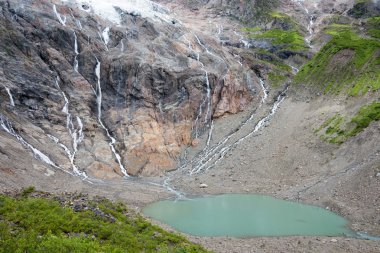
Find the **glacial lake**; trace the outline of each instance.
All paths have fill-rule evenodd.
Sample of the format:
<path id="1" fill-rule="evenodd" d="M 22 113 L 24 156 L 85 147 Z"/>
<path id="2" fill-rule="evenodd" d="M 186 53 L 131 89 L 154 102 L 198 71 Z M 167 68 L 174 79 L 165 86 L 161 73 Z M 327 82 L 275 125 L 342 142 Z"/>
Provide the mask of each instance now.
<path id="1" fill-rule="evenodd" d="M 181 232 L 198 236 L 220 236 L 243 237 L 268 236 L 290 236 L 294 235 L 311 236 L 353 236 L 355 232 L 352 231 L 347 227 L 348 221 L 336 214 L 322 208 L 288 201 L 281 200 L 266 196 L 246 194 L 226 194 L 222 195 L 212 196 L 183 200 L 168 200 L 160 201 L 149 205 L 142 210 L 145 215 L 170 226 Z"/>

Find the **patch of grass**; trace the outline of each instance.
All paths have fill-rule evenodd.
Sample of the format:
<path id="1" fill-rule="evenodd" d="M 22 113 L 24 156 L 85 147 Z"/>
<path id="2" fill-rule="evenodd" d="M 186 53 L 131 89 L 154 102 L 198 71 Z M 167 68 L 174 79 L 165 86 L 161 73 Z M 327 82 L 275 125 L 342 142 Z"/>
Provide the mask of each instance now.
<path id="1" fill-rule="evenodd" d="M 276 11 L 272 11 L 274 12 L 270 12 L 270 16 L 274 18 L 282 19 L 286 19 L 290 18 L 289 16 L 283 13 L 281 13 Z"/>
<path id="2" fill-rule="evenodd" d="M 23 189 L 21 194 L 23 197 L 27 197 L 28 196 L 32 193 L 35 192 L 35 187 L 31 186 Z"/>
<path id="3" fill-rule="evenodd" d="M 355 18 L 366 18 L 379 15 L 379 11 L 376 5 L 379 4 L 372 0 L 356 0 L 354 6 L 347 12 L 349 16 L 351 16 Z"/>
<path id="4" fill-rule="evenodd" d="M 380 17 L 371 17 L 373 18 L 369 18 L 366 24 L 366 27 L 368 31 L 368 35 L 378 39 L 380 39 Z"/>
<path id="5" fill-rule="evenodd" d="M 361 132 L 369 126 L 372 122 L 380 120 L 380 102 L 375 101 L 371 103 L 360 108 L 358 112 L 350 119 L 348 117 L 344 117 L 338 114 L 326 120 L 315 132 L 321 134 L 322 139 L 332 143 L 336 143 L 339 144 L 344 142 L 350 138 L 355 136 Z"/>
<path id="6" fill-rule="evenodd" d="M 293 30 L 289 30 L 273 29 L 274 30 L 269 30 L 264 32 L 260 34 L 254 35 L 251 36 L 252 39 L 259 38 L 261 38 L 270 39 L 273 44 L 276 45 L 283 45 L 282 50 L 303 51 L 307 49 L 307 48 L 305 44 L 303 36 L 297 31 Z"/>
<path id="7" fill-rule="evenodd" d="M 256 48 L 251 50 L 255 53 L 253 54 L 244 54 L 246 60 L 251 56 L 251 60 L 252 64 L 259 64 L 267 67 L 264 67 L 271 70 L 268 74 L 268 77 L 271 87 L 275 88 L 279 87 L 284 84 L 290 82 L 291 77 L 293 76 L 291 67 L 283 62 L 279 57 L 274 54 L 263 49 Z"/>
<path id="8" fill-rule="evenodd" d="M 268 75 L 269 80 L 271 85 L 271 87 L 276 88 L 280 86 L 281 84 L 285 83 L 288 79 L 285 75 L 277 74 L 274 72 L 270 72 Z"/>
<path id="9" fill-rule="evenodd" d="M 370 104 L 361 108 L 357 114 L 352 118 L 350 123 L 351 127 L 348 133 L 348 136 L 355 136 L 366 128 L 368 127 L 371 122 L 380 120 L 380 102 L 374 102 Z"/>
<path id="10" fill-rule="evenodd" d="M 241 17 L 245 23 L 256 24 L 263 24 L 267 23 L 270 19 L 270 14 L 275 8 L 279 6 L 279 0 L 256 0 L 254 1 L 237 1 L 240 3 L 245 2 L 244 5 L 243 13 L 241 13 Z"/>
<path id="11" fill-rule="evenodd" d="M 315 134 L 316 133 L 320 131 L 325 128 L 331 124 L 335 121 L 338 120 L 338 117 L 341 117 L 340 114 L 338 114 L 326 120 L 319 128 L 315 130 Z"/>
<path id="12" fill-rule="evenodd" d="M 34 193 L 26 195 L 22 194 L 17 197 L 0 195 L 0 252 L 110 252 L 208 252 L 200 246 L 191 243 L 181 236 L 167 232 L 158 227 L 153 225 L 137 214 L 131 213 L 124 204 L 111 202 L 105 199 L 83 200 L 73 208 L 59 197 L 40 197 Z"/>
<path id="13" fill-rule="evenodd" d="M 303 83 L 319 87 L 327 93 L 337 94 L 345 91 L 352 96 L 362 95 L 370 91 L 375 91 L 380 89 L 380 41 L 373 39 L 364 38 L 355 33 L 350 25 L 335 24 L 328 27 L 325 32 L 333 37 L 322 49 L 316 54 L 310 62 L 305 65 L 295 77 L 295 84 Z M 352 57 L 348 57 L 344 58 L 343 50 L 347 50 L 352 51 Z M 342 60 L 335 59 L 340 52 L 343 56 Z"/>
<path id="14" fill-rule="evenodd" d="M 242 32 L 249 33 L 255 33 L 261 31 L 261 28 L 259 27 L 244 27 L 243 29 L 242 27 Z"/>

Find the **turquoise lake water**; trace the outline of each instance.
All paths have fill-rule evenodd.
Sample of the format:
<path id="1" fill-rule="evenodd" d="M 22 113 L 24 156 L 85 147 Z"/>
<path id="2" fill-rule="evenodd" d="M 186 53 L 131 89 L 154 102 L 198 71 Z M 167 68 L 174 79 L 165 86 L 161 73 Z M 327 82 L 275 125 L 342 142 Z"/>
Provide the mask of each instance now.
<path id="1" fill-rule="evenodd" d="M 175 201 L 167 200 L 154 203 L 144 208 L 143 213 L 148 216 L 154 219 L 169 225 L 179 231 L 189 234 L 199 236 L 228 236 L 235 237 L 270 236 L 289 236 L 293 235 L 316 236 L 332 236 L 351 235 L 354 233 L 347 228 L 348 221 L 334 213 L 318 207 L 281 200 L 266 196 L 245 194 L 224 194 L 226 195 L 211 196 L 186 200 L 179 200 Z"/>

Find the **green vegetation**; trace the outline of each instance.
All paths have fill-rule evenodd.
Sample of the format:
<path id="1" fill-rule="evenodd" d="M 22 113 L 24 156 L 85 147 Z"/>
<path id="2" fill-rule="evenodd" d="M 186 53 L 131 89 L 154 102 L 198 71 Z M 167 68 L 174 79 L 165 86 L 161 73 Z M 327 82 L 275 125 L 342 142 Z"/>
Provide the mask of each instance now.
<path id="1" fill-rule="evenodd" d="M 271 87 L 275 88 L 279 87 L 283 84 L 290 82 L 292 75 L 292 68 L 283 62 L 284 61 L 274 54 L 264 49 L 255 48 L 249 53 L 243 53 L 241 54 L 247 62 L 251 62 L 255 64 L 259 64 L 271 70 L 268 74 L 268 78 Z"/>
<path id="2" fill-rule="evenodd" d="M 91 199 L 81 196 L 52 196 L 45 193 L 33 193 L 33 188 L 28 188 L 19 195 L 15 197 L 0 195 L 0 252 L 108 252 L 208 252 L 199 246 L 190 243 L 184 238 L 178 235 L 167 232 L 158 227 L 151 224 L 140 216 L 128 210 L 123 203 L 114 203 L 102 198 Z"/>
<path id="3" fill-rule="evenodd" d="M 242 31 L 249 34 L 250 33 L 256 33 L 262 30 L 261 29 L 260 27 L 246 27 L 242 29 Z"/>
<path id="4" fill-rule="evenodd" d="M 270 18 L 270 14 L 279 4 L 279 0 L 256 0 L 254 1 L 245 1 L 245 7 L 241 16 L 243 22 L 252 24 L 267 23 Z M 237 5 L 241 3 L 241 1 L 238 2 Z"/>
<path id="5" fill-rule="evenodd" d="M 283 45 L 283 50 L 287 50 L 300 51 L 307 49 L 306 45 L 305 44 L 303 36 L 298 32 L 294 30 L 287 30 L 275 29 L 273 30 L 269 30 L 257 35 L 252 35 L 251 38 L 262 38 L 271 39 L 272 43 L 275 45 Z"/>
<path id="6" fill-rule="evenodd" d="M 380 102 L 375 101 L 365 106 L 361 107 L 357 113 L 350 119 L 348 119 L 338 114 L 330 118 L 319 128 L 314 132 L 320 133 L 322 138 L 327 141 L 333 143 L 337 143 L 339 144 L 344 142 L 351 137 L 355 136 L 369 126 L 371 122 L 380 120 Z"/>
<path id="7" fill-rule="evenodd" d="M 375 91 L 380 89 L 380 42 L 376 39 L 364 38 L 355 33 L 350 25 L 332 24 L 324 31 L 333 38 L 322 48 L 320 52 L 315 55 L 311 61 L 302 68 L 295 78 L 295 84 L 304 83 L 324 90 L 325 93 L 337 94 L 345 90 L 349 95 L 353 96 L 365 94 L 369 91 Z"/>
<path id="8" fill-rule="evenodd" d="M 354 136 L 360 132 L 364 129 L 367 128 L 372 121 L 376 121 L 380 120 L 380 102 L 374 102 L 366 106 L 362 107 L 356 115 L 352 118 L 351 122 L 354 126 L 350 129 L 349 136 Z"/>
<path id="9" fill-rule="evenodd" d="M 376 16 L 380 15 L 379 10 L 376 6 L 378 4 L 374 2 L 376 1 L 370 0 L 356 0 L 355 3 L 355 5 L 348 11 L 348 15 L 353 17 L 356 18 L 366 18 Z"/>
<path id="10" fill-rule="evenodd" d="M 271 87 L 276 88 L 280 86 L 282 84 L 286 83 L 287 79 L 288 79 L 285 75 L 281 74 L 275 74 L 278 72 L 270 72 L 268 75 L 269 80 L 271 85 Z"/>
<path id="11" fill-rule="evenodd" d="M 368 31 L 368 35 L 375 38 L 380 39 L 380 17 L 373 17 L 368 20 L 366 27 Z"/>

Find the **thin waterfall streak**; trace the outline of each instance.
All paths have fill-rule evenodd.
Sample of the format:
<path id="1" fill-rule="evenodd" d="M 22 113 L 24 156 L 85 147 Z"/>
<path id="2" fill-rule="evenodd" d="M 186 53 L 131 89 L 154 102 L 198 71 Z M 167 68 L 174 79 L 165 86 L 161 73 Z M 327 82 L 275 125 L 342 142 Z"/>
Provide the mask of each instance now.
<path id="1" fill-rule="evenodd" d="M 255 126 L 254 130 L 241 138 L 225 148 L 222 152 L 219 153 L 219 157 L 215 160 L 213 164 L 207 167 L 204 165 L 207 165 L 207 161 L 201 168 L 201 169 L 198 169 L 196 173 L 200 172 L 204 167 L 206 172 L 207 171 L 211 168 L 213 167 L 224 158 L 227 153 L 234 149 L 246 139 L 250 137 L 257 132 L 262 129 L 265 124 L 266 123 L 270 120 L 277 111 L 277 110 L 283 101 L 284 101 L 286 92 L 288 90 L 288 86 L 277 98 L 271 109 L 269 114 L 260 120 Z M 215 159 L 218 156 L 214 156 Z M 213 160 L 214 159 L 210 159 L 209 161 Z"/>
<path id="2" fill-rule="evenodd" d="M 309 18 L 309 23 L 307 27 L 307 29 L 309 34 L 310 35 L 305 38 L 305 41 L 310 48 L 312 48 L 311 41 L 314 35 L 313 29 L 314 23 L 314 18 L 312 14 L 310 17 L 310 12 L 303 3 L 303 1 L 297 0 L 292 0 L 295 1 L 298 5 L 299 3 L 300 7 L 304 9 L 306 13 Z"/>
<path id="3" fill-rule="evenodd" d="M 207 141 L 206 146 L 207 149 L 210 145 L 211 140 L 214 127 L 214 122 L 212 119 L 210 128 Z"/>
<path id="4" fill-rule="evenodd" d="M 266 83 L 264 81 L 261 77 L 259 80 L 260 85 L 262 89 L 263 94 L 261 102 L 261 104 L 264 104 L 266 101 L 268 97 L 269 93 L 267 89 L 266 89 L 264 84 Z"/>
<path id="5" fill-rule="evenodd" d="M 124 43 L 122 38 L 120 42 L 121 44 L 121 52 L 124 52 Z"/>
<path id="6" fill-rule="evenodd" d="M 223 26 L 218 24 L 216 24 L 216 26 L 218 30 L 216 35 L 218 40 L 220 40 L 220 37 L 223 31 Z"/>
<path id="7" fill-rule="evenodd" d="M 205 72 L 206 92 L 206 96 L 202 101 L 199 107 L 198 114 L 195 120 L 195 137 L 197 140 L 198 136 L 198 132 L 199 122 L 201 119 L 204 105 L 206 105 L 205 118 L 203 122 L 203 123 L 207 123 L 212 118 L 210 117 L 209 117 L 211 109 L 211 89 L 208 75 L 208 71 L 205 69 L 205 65 L 200 61 L 200 54 L 193 49 L 191 45 L 191 43 L 187 38 L 186 36 L 183 36 L 185 41 L 189 44 L 188 45 L 189 50 L 196 54 L 197 58 L 197 60 L 201 65 L 201 69 Z M 200 41 L 198 37 L 194 34 L 195 38 L 198 40 L 198 44 L 205 48 L 206 49 L 208 53 L 210 53 L 203 45 Z"/>
<path id="8" fill-rule="evenodd" d="M 206 52 L 208 54 L 216 58 L 217 58 L 227 66 L 226 62 L 221 57 L 216 55 L 209 50 L 200 40 L 198 36 L 195 34 L 193 34 L 196 39 L 198 43 Z"/>
<path id="9" fill-rule="evenodd" d="M 125 177 L 130 177 L 127 172 L 121 161 L 121 157 L 114 147 L 115 142 L 116 144 L 116 139 L 112 137 L 109 131 L 103 123 L 101 119 L 102 114 L 101 110 L 102 104 L 102 93 L 100 79 L 100 72 L 101 64 L 99 60 L 95 57 L 97 62 L 95 70 L 95 72 L 97 79 L 96 93 L 97 101 L 98 117 L 98 121 L 100 125 L 105 131 L 107 136 L 111 141 L 109 144 L 110 148 L 116 159 L 118 163 L 119 167 L 121 171 Z"/>
<path id="10" fill-rule="evenodd" d="M 212 149 L 211 149 L 209 153 L 205 153 L 207 154 L 204 156 L 208 156 L 211 152 L 213 152 L 217 149 L 223 145 L 238 132 L 236 131 L 230 134 L 222 140 Z M 262 88 L 262 97 L 261 102 L 259 107 L 261 107 L 263 103 L 264 104 L 268 97 L 269 92 L 268 91 L 265 87 L 264 85 L 264 81 L 261 79 L 259 79 L 260 83 L 260 87 Z M 250 121 L 252 120 L 255 114 L 256 113 L 252 113 L 251 116 L 246 119 L 239 127 L 240 128 L 244 126 Z"/>
<path id="11" fill-rule="evenodd" d="M 68 131 L 72 141 L 72 147 L 73 151 L 70 151 L 64 144 L 60 143 L 58 138 L 54 137 L 55 138 L 49 137 L 53 140 L 60 146 L 64 149 L 70 161 L 74 174 L 80 176 L 85 181 L 88 177 L 86 173 L 78 168 L 75 163 L 75 157 L 78 150 L 78 145 L 82 142 L 84 138 L 83 129 L 83 124 L 81 120 L 78 116 L 76 118 L 78 127 L 75 129 L 71 113 L 69 111 L 69 100 L 64 92 L 61 88 L 59 84 L 60 79 L 57 75 L 56 81 L 56 85 L 61 92 L 65 102 L 64 106 L 62 110 L 66 115 L 66 127 Z"/>
<path id="12" fill-rule="evenodd" d="M 73 174 L 63 169 L 57 165 L 45 154 L 33 146 L 29 143 L 20 135 L 14 130 L 12 125 L 10 121 L 4 116 L 0 114 L 0 125 L 6 132 L 14 137 L 24 146 L 31 150 L 35 158 L 57 169 L 59 169 L 71 175 L 73 175 Z"/>
<path id="13" fill-rule="evenodd" d="M 170 186 L 169 182 L 171 181 L 171 177 L 169 175 L 164 181 L 162 186 L 169 192 L 170 192 L 176 195 L 177 199 L 182 199 L 184 196 L 185 195 L 181 192 L 176 190 L 172 187 Z"/>
<path id="14" fill-rule="evenodd" d="M 108 52 L 109 48 L 108 50 L 108 44 L 110 40 L 109 34 L 110 28 L 111 27 L 106 27 L 102 32 L 101 37 L 105 46 L 105 47 Z"/>
<path id="15" fill-rule="evenodd" d="M 78 72 L 78 68 L 79 64 L 77 58 L 79 54 L 78 49 L 78 45 L 77 36 L 74 30 L 74 51 L 75 55 L 74 62 L 74 69 L 77 73 Z"/>
<path id="16" fill-rule="evenodd" d="M 207 92 L 206 91 L 207 105 L 207 109 L 206 111 L 204 123 L 207 123 L 209 121 L 209 117 L 211 104 L 211 89 L 209 81 L 208 73 L 205 69 L 205 76 Z M 211 119 L 211 114 L 210 117 Z"/>
<path id="17" fill-rule="evenodd" d="M 238 32 L 234 31 L 234 34 L 238 36 L 240 38 L 240 42 L 244 45 L 244 47 L 248 49 L 248 48 L 252 47 L 252 44 L 248 41 L 244 39 L 243 35 L 239 34 Z"/>
<path id="18" fill-rule="evenodd" d="M 223 146 L 239 131 L 235 131 L 230 134 L 208 151 L 205 152 L 201 151 L 201 157 L 193 163 L 193 167 L 191 171 L 190 170 L 190 175 L 198 173 L 206 168 L 206 170 L 215 165 L 215 162 L 212 166 L 206 167 L 210 162 L 214 161 L 218 161 L 224 158 L 227 153 L 235 146 L 240 144 L 242 141 L 250 136 L 254 133 L 261 129 L 264 124 L 271 116 L 277 110 L 278 106 L 277 102 L 282 98 L 281 103 L 283 99 L 282 96 L 286 91 L 286 89 L 277 99 L 273 106 L 272 110 L 271 110 L 269 115 L 260 120 L 255 126 L 252 134 L 252 132 L 236 141 L 232 145 Z M 268 97 L 268 91 L 265 87 L 264 82 L 260 77 L 260 85 L 262 89 L 262 98 L 261 102 L 260 107 L 265 103 Z M 250 117 L 239 126 L 239 129 L 244 126 L 253 119 L 254 113 Z M 204 153 L 202 158 L 202 152 Z"/>
<path id="19" fill-rule="evenodd" d="M 66 18 L 65 15 L 63 19 L 60 14 L 58 12 L 56 8 L 56 7 L 55 3 L 53 6 L 53 10 L 60 23 L 64 26 L 66 26 Z"/>
<path id="20" fill-rule="evenodd" d="M 74 15 L 72 9 L 70 9 L 70 14 L 72 18 L 75 22 L 75 23 L 80 30 L 84 29 L 83 28 L 81 23 L 80 20 L 77 20 Z"/>
<path id="21" fill-rule="evenodd" d="M 202 100 L 201 104 L 200 104 L 197 116 L 194 123 L 192 127 L 192 131 L 193 131 L 195 127 L 195 139 L 199 138 L 198 137 L 198 129 L 199 121 L 202 115 L 203 111 L 203 107 L 206 102 L 207 96 L 209 95 L 206 95 L 206 98 Z M 183 37 L 188 44 L 188 46 L 189 50 L 196 54 L 197 58 L 197 60 L 201 65 L 201 69 L 205 72 L 206 80 L 206 85 L 209 86 L 208 73 L 204 68 L 204 64 L 200 61 L 200 54 L 193 49 L 191 45 L 191 42 L 186 38 L 188 37 L 184 36 Z M 207 92 L 208 94 L 208 91 Z M 207 115 L 206 116 L 207 118 Z"/>
<path id="22" fill-rule="evenodd" d="M 10 106 L 13 107 L 15 106 L 14 100 L 10 90 L 11 89 L 7 87 L 5 88 L 8 94 L 10 103 Z"/>

